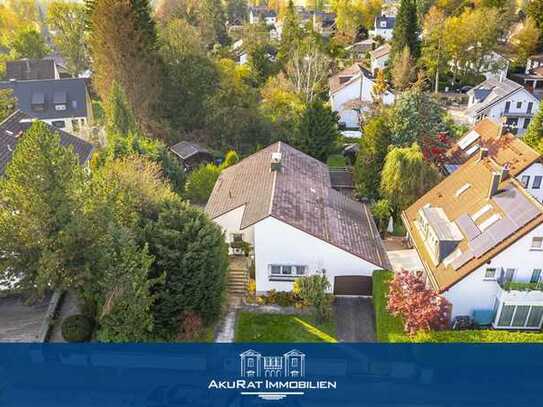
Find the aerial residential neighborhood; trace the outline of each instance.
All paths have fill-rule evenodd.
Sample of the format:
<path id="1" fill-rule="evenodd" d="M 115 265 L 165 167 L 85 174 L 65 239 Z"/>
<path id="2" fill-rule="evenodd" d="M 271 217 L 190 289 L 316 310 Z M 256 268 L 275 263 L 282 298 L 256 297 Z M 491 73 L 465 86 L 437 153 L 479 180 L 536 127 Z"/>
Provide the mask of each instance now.
<path id="1" fill-rule="evenodd" d="M 0 342 L 66 343 L 203 342 L 207 343 L 374 342 L 543 343 L 543 140 L 543 7 L 540 1 L 482 1 L 348 0 L 342 1 L 152 0 L 3 0 L 0 9 Z M 249 350 L 242 354 L 243 363 L 252 364 L 261 353 Z M 294 349 L 295 364 L 304 354 Z"/>

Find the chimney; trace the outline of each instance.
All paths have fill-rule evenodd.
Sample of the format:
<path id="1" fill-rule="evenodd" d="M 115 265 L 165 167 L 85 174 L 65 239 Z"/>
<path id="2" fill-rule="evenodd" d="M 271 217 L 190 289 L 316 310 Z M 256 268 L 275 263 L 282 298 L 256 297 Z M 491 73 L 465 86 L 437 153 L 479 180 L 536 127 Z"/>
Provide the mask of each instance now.
<path id="1" fill-rule="evenodd" d="M 282 154 L 279 152 L 274 152 L 276 153 L 272 153 L 271 162 L 271 170 L 272 172 L 275 171 L 279 172 L 281 170 L 282 166 Z"/>
<path id="2" fill-rule="evenodd" d="M 489 194 L 488 198 L 492 198 L 498 191 L 499 186 L 501 178 L 501 174 L 498 172 L 493 172 L 490 186 L 489 190 Z"/>
<path id="3" fill-rule="evenodd" d="M 506 163 L 502 168 L 501 173 L 501 177 L 500 182 L 502 182 L 509 177 L 510 173 L 509 163 Z"/>
<path id="4" fill-rule="evenodd" d="M 488 149 L 486 148 L 481 148 L 480 151 L 480 161 L 481 161 L 487 157 L 488 157 Z"/>

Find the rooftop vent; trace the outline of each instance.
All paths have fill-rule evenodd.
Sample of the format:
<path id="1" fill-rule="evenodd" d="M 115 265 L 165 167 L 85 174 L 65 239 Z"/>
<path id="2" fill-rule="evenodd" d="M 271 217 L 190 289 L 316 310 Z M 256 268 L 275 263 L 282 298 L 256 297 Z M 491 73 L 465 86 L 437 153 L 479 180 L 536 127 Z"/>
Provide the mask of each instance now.
<path id="1" fill-rule="evenodd" d="M 488 158 L 488 149 L 486 148 L 481 148 L 480 151 L 480 160 L 482 160 L 486 158 L 487 156 Z"/>
<path id="2" fill-rule="evenodd" d="M 507 163 L 502 167 L 501 174 L 501 182 L 502 182 L 509 177 L 510 173 L 510 168 L 509 163 Z"/>
<path id="3" fill-rule="evenodd" d="M 271 162 L 271 171 L 280 171 L 282 166 L 282 154 L 279 152 L 274 152 L 276 153 L 272 153 Z"/>

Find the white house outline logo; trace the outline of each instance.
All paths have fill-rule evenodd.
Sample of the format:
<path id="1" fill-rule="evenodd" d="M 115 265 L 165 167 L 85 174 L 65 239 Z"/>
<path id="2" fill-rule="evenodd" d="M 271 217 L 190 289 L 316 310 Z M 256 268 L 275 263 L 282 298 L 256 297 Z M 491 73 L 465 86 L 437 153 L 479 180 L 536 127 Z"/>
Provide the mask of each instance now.
<path id="1" fill-rule="evenodd" d="M 241 373 L 241 377 L 248 378 L 267 378 L 271 379 L 284 378 L 301 378 L 305 376 L 305 354 L 295 349 L 283 354 L 282 356 L 264 356 L 260 353 L 250 349 L 240 354 Z"/>

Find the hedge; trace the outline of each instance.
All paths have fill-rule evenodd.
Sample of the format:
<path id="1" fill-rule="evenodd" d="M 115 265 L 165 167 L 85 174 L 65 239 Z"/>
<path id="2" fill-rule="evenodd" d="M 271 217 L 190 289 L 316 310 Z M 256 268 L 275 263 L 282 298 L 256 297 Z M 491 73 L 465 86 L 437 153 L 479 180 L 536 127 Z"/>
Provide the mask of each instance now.
<path id="1" fill-rule="evenodd" d="M 68 342 L 86 342 L 92 337 L 94 325 L 93 321 L 87 316 L 82 314 L 78 314 L 67 317 L 62 321 L 61 328 L 61 332 L 64 339 Z"/>
<path id="2" fill-rule="evenodd" d="M 388 286 L 394 275 L 391 271 L 375 271 L 373 275 L 373 300 L 375 311 L 377 338 L 379 342 L 387 342 L 391 343 L 398 342 L 427 343 L 543 343 L 543 333 L 539 332 L 519 332 L 485 329 L 477 330 L 455 331 L 439 331 L 421 332 L 412 337 L 407 336 L 403 330 L 403 324 L 400 318 L 392 316 L 386 309 Z"/>

